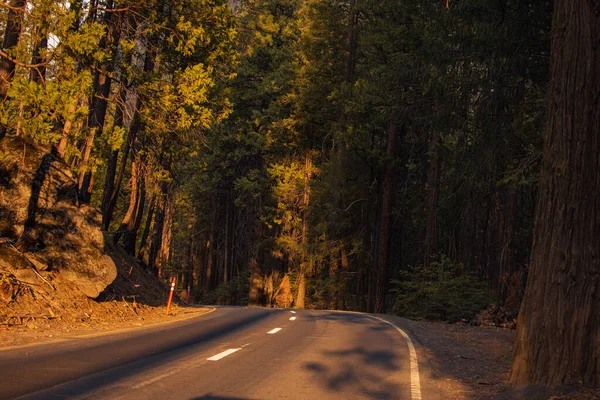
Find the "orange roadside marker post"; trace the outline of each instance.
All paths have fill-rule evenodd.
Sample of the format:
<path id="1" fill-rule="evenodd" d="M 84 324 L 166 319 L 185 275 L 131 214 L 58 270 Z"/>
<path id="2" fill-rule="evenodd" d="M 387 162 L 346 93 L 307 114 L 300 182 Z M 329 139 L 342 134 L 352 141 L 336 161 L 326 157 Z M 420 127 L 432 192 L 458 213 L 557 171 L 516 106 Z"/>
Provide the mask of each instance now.
<path id="1" fill-rule="evenodd" d="M 171 280 L 170 291 L 167 304 L 166 314 L 168 317 L 170 310 L 170 308 L 174 291 L 175 287 L 175 285 L 176 277 L 172 277 Z"/>

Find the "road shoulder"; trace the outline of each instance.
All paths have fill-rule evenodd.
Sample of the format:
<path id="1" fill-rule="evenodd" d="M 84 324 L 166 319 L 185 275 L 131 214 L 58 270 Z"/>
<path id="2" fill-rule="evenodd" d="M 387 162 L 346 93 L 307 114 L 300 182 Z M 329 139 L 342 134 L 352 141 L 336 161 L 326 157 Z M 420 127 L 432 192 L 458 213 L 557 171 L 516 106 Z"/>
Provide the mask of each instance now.
<path id="1" fill-rule="evenodd" d="M 507 379 L 510 366 L 515 331 L 501 328 L 450 324 L 439 322 L 419 322 L 385 314 L 383 318 L 398 325 L 412 338 L 418 354 L 423 398 L 434 398 L 464 400 L 489 398 L 508 389 Z"/>

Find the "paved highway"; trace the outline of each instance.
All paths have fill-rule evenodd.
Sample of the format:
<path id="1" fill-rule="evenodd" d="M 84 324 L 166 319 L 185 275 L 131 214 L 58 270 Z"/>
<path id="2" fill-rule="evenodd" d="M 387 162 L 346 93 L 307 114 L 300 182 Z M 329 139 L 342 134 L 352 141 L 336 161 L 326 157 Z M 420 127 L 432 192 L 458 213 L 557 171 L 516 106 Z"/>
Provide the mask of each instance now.
<path id="1" fill-rule="evenodd" d="M 398 399 L 414 400 L 434 398 L 436 393 L 428 393 L 421 365 L 421 379 L 418 370 L 420 366 L 410 339 L 401 328 L 367 314 L 326 311 L 292 310 L 234 307 L 218 307 L 214 312 L 185 321 L 110 335 L 74 339 L 56 343 L 0 351 L 0 398 L 47 399 L 77 398 L 82 399 Z"/>

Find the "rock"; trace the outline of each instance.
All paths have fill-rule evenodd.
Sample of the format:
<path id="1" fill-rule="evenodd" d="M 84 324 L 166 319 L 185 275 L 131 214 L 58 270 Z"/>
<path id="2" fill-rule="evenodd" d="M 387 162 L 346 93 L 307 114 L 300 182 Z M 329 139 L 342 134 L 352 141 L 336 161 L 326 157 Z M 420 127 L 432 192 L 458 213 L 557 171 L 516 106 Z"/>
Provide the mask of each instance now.
<path id="1" fill-rule="evenodd" d="M 95 298 L 111 283 L 117 278 L 117 271 L 116 266 L 109 256 L 103 255 L 97 261 L 92 264 L 84 265 L 77 268 L 68 268 L 61 269 L 60 274 L 62 278 L 72 283 L 82 292 L 87 296 L 91 298 Z"/>
<path id="2" fill-rule="evenodd" d="M 29 269 L 32 265 L 26 257 L 21 253 L 17 250 L 11 246 L 0 244 L 0 268 L 11 271 L 22 269 Z"/>
<path id="3" fill-rule="evenodd" d="M 20 281 L 28 284 L 37 285 L 41 285 L 43 282 L 32 269 L 28 268 L 30 269 L 25 269 L 15 270 L 14 274 L 16 278 Z"/>
<path id="4" fill-rule="evenodd" d="M 34 266 L 37 271 L 45 271 L 48 269 L 48 265 L 40 261 L 31 253 L 25 253 L 25 255 L 30 263 Z"/>

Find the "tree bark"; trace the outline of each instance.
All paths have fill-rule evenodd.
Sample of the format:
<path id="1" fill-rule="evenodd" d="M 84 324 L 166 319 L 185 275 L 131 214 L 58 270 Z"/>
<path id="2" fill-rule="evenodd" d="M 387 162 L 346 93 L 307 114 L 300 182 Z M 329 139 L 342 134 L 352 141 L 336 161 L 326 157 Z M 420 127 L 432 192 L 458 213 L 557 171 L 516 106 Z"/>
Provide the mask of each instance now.
<path id="1" fill-rule="evenodd" d="M 439 172 L 440 174 L 438 145 L 439 139 L 439 133 L 437 129 L 434 129 L 431 136 L 431 140 L 429 148 L 429 164 L 427 188 L 427 217 L 426 234 L 424 250 L 424 266 L 429 266 L 436 251 L 437 243 L 437 209 L 439 186 Z"/>
<path id="2" fill-rule="evenodd" d="M 393 162 L 395 156 L 397 139 L 397 126 L 395 121 L 392 121 L 389 127 L 387 149 L 386 154 L 388 160 L 385 167 L 381 192 L 381 208 L 378 237 L 376 270 L 375 283 L 375 296 L 374 313 L 385 313 L 385 301 L 390 248 L 391 232 L 391 221 L 393 202 L 393 177 L 394 173 Z"/>
<path id="3" fill-rule="evenodd" d="M 303 196 L 303 209 L 302 232 L 302 247 L 305 261 L 308 257 L 309 230 L 309 213 L 308 208 L 310 204 L 310 181 L 312 174 L 312 160 L 310 152 L 307 152 L 305 159 L 305 172 Z M 299 266 L 299 278 L 298 276 L 299 283 L 297 295 L 295 303 L 295 308 L 301 309 L 305 308 L 305 301 L 306 287 L 305 276 L 306 272 L 302 266 Z"/>
<path id="4" fill-rule="evenodd" d="M 249 264 L 250 276 L 249 281 L 249 285 L 248 306 L 261 306 L 260 302 L 261 292 L 259 285 L 261 282 L 260 268 L 256 259 L 252 258 Z"/>
<path id="5" fill-rule="evenodd" d="M 208 240 L 206 244 L 207 250 L 207 258 L 205 276 L 205 293 L 208 293 L 212 289 L 213 271 L 214 260 L 215 238 L 215 234 L 217 214 L 217 209 L 216 205 L 213 205 L 213 213 L 210 224 L 210 231 Z"/>
<path id="6" fill-rule="evenodd" d="M 48 42 L 48 23 L 45 15 L 43 19 L 40 23 L 40 26 L 37 27 L 35 31 L 36 40 L 32 52 L 31 64 L 35 65 L 38 64 L 43 64 L 45 60 L 43 53 L 47 48 Z M 43 84 L 46 78 L 46 65 L 42 65 L 36 68 L 31 68 L 30 73 L 30 81 Z"/>
<path id="7" fill-rule="evenodd" d="M 554 6 L 550 82 L 543 162 L 537 203 L 529 274 L 525 295 L 518 320 L 515 351 L 510 380 L 513 384 L 538 383 L 553 385 L 566 384 L 580 384 L 596 386 L 600 384 L 600 246 L 600 107 L 598 101 L 600 94 L 600 4 L 596 1 L 580 1 L 556 0 Z"/>
<path id="8" fill-rule="evenodd" d="M 161 192 L 160 197 L 157 201 L 152 238 L 148 258 L 148 266 L 157 276 L 161 276 L 159 253 L 162 247 L 163 234 L 168 190 L 168 184 L 164 183 L 161 186 Z"/>
<path id="9" fill-rule="evenodd" d="M 114 206 L 109 208 L 115 187 L 115 179 L 119 155 L 119 149 L 115 149 L 110 151 L 107 162 L 103 194 L 101 207 L 102 211 L 102 229 L 108 232 L 114 209 Z M 121 84 L 119 88 L 118 100 L 115 111 L 114 118 L 114 127 L 122 128 L 124 125 L 124 121 L 126 97 L 125 87 Z M 124 147 L 129 148 L 129 136 L 125 141 Z M 123 158 L 127 160 L 128 154 L 123 154 Z"/>
<path id="10" fill-rule="evenodd" d="M 22 25 L 21 24 L 22 12 L 18 11 L 18 9 L 24 9 L 26 4 L 26 0 L 10 0 L 10 8 L 7 14 L 7 19 L 2 48 L 3 50 L 15 47 L 18 43 L 21 32 Z M 15 63 L 3 57 L 0 57 L 0 102 L 3 102 L 7 100 L 8 89 L 13 78 L 15 70 Z M 0 128 L 0 140 L 6 136 L 7 126 L 3 125 Z"/>
<path id="11" fill-rule="evenodd" d="M 92 188 L 91 183 L 91 171 L 88 170 L 89 161 L 93 147 L 96 134 L 101 133 L 104 125 L 110 88 L 112 81 L 111 74 L 114 69 L 114 60 L 116 59 L 118 44 L 120 36 L 120 14 L 114 11 L 105 11 L 104 20 L 107 31 L 106 35 L 101 40 L 100 47 L 104 49 L 111 49 L 112 56 L 110 60 L 98 68 L 94 78 L 94 93 L 90 105 L 88 120 L 88 133 L 82 149 L 82 156 L 80 166 L 80 175 L 78 183 L 79 200 L 83 203 L 89 203 L 91 199 Z M 107 10 L 114 8 L 114 1 L 110 0 L 106 6 Z"/>
<path id="12" fill-rule="evenodd" d="M 141 237 L 139 249 L 137 253 L 137 259 L 142 260 L 147 249 L 147 246 L 146 246 L 152 222 L 156 206 L 156 194 L 154 193 L 151 198 L 150 203 L 148 209 L 145 226 Z"/>
<path id="13" fill-rule="evenodd" d="M 131 255 L 135 255 L 135 250 L 137 235 L 141 222 L 145 199 L 145 183 L 144 172 L 141 167 L 141 160 L 133 160 L 131 166 L 131 189 L 129 205 L 128 209 L 118 230 L 114 237 L 114 242 L 117 243 L 123 236 L 123 246 L 126 252 Z"/>

